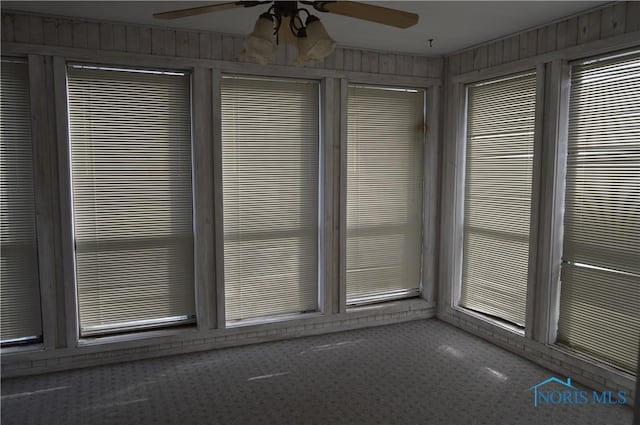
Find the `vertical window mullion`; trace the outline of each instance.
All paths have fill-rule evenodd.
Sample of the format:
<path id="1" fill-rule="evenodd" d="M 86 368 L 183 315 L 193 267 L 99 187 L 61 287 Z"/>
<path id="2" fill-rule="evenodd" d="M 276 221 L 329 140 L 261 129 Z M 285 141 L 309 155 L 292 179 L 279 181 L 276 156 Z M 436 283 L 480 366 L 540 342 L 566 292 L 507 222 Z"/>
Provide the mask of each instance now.
<path id="1" fill-rule="evenodd" d="M 547 98 L 550 87 L 546 64 L 539 64 L 536 69 L 536 89 L 535 106 L 533 155 L 532 162 L 532 175 L 530 215 L 528 273 L 526 293 L 525 328 L 525 335 L 532 340 L 535 336 L 534 327 L 539 320 L 548 323 L 546 319 L 539 318 L 536 309 L 536 303 L 540 302 L 540 297 L 542 290 L 539 277 L 539 266 L 540 244 L 541 240 L 539 230 L 543 220 L 542 213 L 548 199 L 543 199 L 545 195 L 542 190 L 543 180 L 543 143 L 545 136 L 544 108 L 547 103 Z M 555 146 L 555 141 L 546 140 L 549 145 Z"/>

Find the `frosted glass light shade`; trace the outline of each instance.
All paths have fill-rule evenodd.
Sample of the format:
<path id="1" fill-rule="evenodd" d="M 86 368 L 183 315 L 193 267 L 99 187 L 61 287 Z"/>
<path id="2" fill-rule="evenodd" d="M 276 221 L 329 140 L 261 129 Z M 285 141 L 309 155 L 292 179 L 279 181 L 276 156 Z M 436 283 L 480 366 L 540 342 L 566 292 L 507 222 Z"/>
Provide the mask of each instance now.
<path id="1" fill-rule="evenodd" d="M 275 51 L 277 47 L 274 41 L 273 34 L 274 25 L 272 16 L 266 13 L 261 15 L 256 22 L 253 31 L 245 40 L 245 48 L 242 53 L 245 57 L 257 60 L 259 63 L 263 64 L 267 63 L 265 57 L 272 55 Z"/>
<path id="2" fill-rule="evenodd" d="M 328 34 L 325 28 L 318 18 L 312 15 L 307 18 L 306 25 L 306 39 L 303 43 L 303 48 L 305 49 L 302 54 L 313 60 L 323 59 L 331 54 L 335 48 L 336 43 Z"/>

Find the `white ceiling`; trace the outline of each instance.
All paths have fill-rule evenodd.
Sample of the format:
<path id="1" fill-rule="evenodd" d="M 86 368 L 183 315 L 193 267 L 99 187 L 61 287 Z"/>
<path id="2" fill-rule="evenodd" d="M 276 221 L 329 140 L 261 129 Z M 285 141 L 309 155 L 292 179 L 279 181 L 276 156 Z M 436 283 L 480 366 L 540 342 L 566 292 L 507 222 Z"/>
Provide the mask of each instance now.
<path id="1" fill-rule="evenodd" d="M 537 26 L 602 5 L 607 2 L 580 1 L 386 1 L 369 3 L 410 11 L 419 14 L 420 18 L 418 25 L 408 29 L 399 29 L 342 16 L 319 13 L 330 35 L 341 45 L 390 51 L 431 55 L 441 55 Z M 151 13 L 211 4 L 217 2 L 175 1 L 118 1 L 114 2 L 98 1 L 2 1 L 1 8 L 6 9 L 28 11 L 48 14 L 188 29 L 205 30 L 236 34 L 246 34 L 250 32 L 258 15 L 267 9 L 268 4 L 250 8 L 241 8 L 198 16 L 167 21 L 154 19 Z M 428 39 L 434 39 L 433 47 L 429 47 Z"/>

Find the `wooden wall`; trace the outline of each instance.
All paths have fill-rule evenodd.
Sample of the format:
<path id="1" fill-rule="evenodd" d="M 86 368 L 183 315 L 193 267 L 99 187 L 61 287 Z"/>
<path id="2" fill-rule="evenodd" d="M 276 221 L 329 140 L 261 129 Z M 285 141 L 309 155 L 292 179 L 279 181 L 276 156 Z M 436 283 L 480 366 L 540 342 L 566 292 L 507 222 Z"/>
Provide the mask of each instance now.
<path id="1" fill-rule="evenodd" d="M 44 344 L 2 348 L 1 377 L 18 376 L 165 355 L 196 351 L 429 318 L 435 315 L 434 267 L 425 267 L 423 297 L 365 306 L 347 307 L 341 294 L 346 293 L 342 269 L 344 262 L 337 258 L 343 250 L 345 208 L 343 204 L 346 167 L 346 102 L 349 82 L 426 88 L 428 120 L 425 199 L 437 198 L 438 184 L 439 105 L 444 61 L 440 58 L 343 48 L 339 48 L 325 60 L 301 68 L 291 65 L 297 53 L 291 46 L 282 46 L 266 66 L 241 61 L 239 54 L 243 47 L 243 37 L 223 34 L 8 12 L 2 10 L 2 54 L 28 57 L 34 134 L 35 169 L 43 176 L 37 186 L 39 255 L 41 275 Z M 192 75 L 193 101 L 194 196 L 196 220 L 197 326 L 158 329 L 85 339 L 78 338 L 77 309 L 74 277 L 71 203 L 69 190 L 68 125 L 66 98 L 66 63 L 76 61 L 113 65 L 189 69 Z M 294 318 L 226 327 L 224 312 L 224 281 L 222 271 L 222 196 L 220 112 L 220 81 L 222 73 L 232 73 L 322 80 L 322 147 L 323 209 L 321 234 L 323 254 L 317 267 L 323 271 L 319 311 Z M 425 203 L 425 243 L 431 248 L 424 253 L 425 264 L 435 264 L 436 202 Z"/>
<path id="2" fill-rule="evenodd" d="M 233 35 L 202 31 L 195 31 L 145 26 L 133 24 L 99 22 L 89 20 L 42 16 L 2 11 L 1 41 L 7 42 L 121 52 L 177 57 L 231 61 L 242 61 L 239 55 L 243 47 L 243 36 Z M 369 73 L 437 78 L 442 76 L 444 60 L 440 57 L 431 58 L 419 55 L 399 54 L 357 49 L 338 47 L 333 54 L 323 60 L 306 65 L 305 67 Z M 290 44 L 280 47 L 274 56 L 269 58 L 268 63 L 274 65 L 292 65 L 297 53 L 296 48 Z"/>
<path id="3" fill-rule="evenodd" d="M 640 31 L 640 2 L 635 1 L 617 3 L 587 13 L 511 36 L 456 53 L 448 57 L 448 75 L 453 76 L 505 64 L 551 52 L 610 38 L 619 35 Z"/>
<path id="4" fill-rule="evenodd" d="M 566 166 L 566 130 L 568 125 L 570 62 L 640 47 L 640 2 L 615 2 L 576 16 L 457 52 L 445 58 L 444 106 L 442 110 L 441 173 L 439 237 L 438 298 L 438 318 L 513 352 L 557 373 L 571 377 L 576 381 L 595 389 L 632 392 L 634 376 L 555 344 L 559 300 L 559 280 L 562 239 L 562 212 Z M 467 84 L 497 78 L 535 70 L 537 81 L 532 191 L 531 259 L 528 272 L 526 329 L 520 334 L 504 327 L 497 321 L 458 309 L 461 282 L 465 168 Z"/>

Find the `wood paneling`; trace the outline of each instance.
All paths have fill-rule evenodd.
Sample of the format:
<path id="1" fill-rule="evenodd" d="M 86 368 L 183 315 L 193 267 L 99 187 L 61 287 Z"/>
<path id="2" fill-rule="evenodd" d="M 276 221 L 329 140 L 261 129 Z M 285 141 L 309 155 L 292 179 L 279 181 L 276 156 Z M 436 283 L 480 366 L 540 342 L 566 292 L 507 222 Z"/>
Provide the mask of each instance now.
<path id="1" fill-rule="evenodd" d="M 141 25 L 39 16 L 19 13 L 5 12 L 2 16 L 2 41 L 39 45 L 45 45 L 86 49 L 97 51 L 119 51 L 128 53 L 228 61 L 233 62 L 245 62 L 249 60 L 241 57 L 244 40 L 242 36 L 201 31 L 175 30 Z M 347 48 L 336 48 L 335 52 L 324 60 L 307 63 L 303 67 L 378 74 L 441 78 L 443 69 L 443 61 L 441 57 L 427 57 L 418 55 L 390 53 Z M 293 66 L 298 52 L 294 45 L 283 45 L 267 60 L 270 65 Z M 471 61 L 483 65 L 486 61 L 487 52 L 482 51 L 479 57 L 472 54 Z"/>
<path id="2" fill-rule="evenodd" d="M 377 52 L 369 51 L 362 52 L 354 50 L 351 50 L 352 55 L 353 59 L 352 66 L 352 71 L 358 71 L 374 73 L 379 73 L 379 55 Z"/>
<path id="3" fill-rule="evenodd" d="M 386 74 L 396 74 L 396 55 L 394 54 L 385 53 L 379 55 L 379 72 Z"/>
<path id="4" fill-rule="evenodd" d="M 235 61 L 236 59 L 234 43 L 233 37 L 226 34 L 221 36 L 221 59 L 229 61 Z"/>
<path id="5" fill-rule="evenodd" d="M 71 47 L 73 43 L 72 42 L 72 25 L 71 21 L 62 19 L 57 19 L 56 24 L 58 35 L 58 45 L 67 47 Z"/>
<path id="6" fill-rule="evenodd" d="M 412 59 L 413 64 L 412 67 L 412 71 L 411 75 L 416 76 L 423 76 L 427 75 L 427 71 L 428 63 L 431 59 L 425 57 L 415 56 Z"/>
<path id="7" fill-rule="evenodd" d="M 473 51 L 473 55 L 474 55 L 473 59 L 474 65 L 473 64 L 474 69 L 482 69 L 487 67 L 488 61 L 488 46 L 484 45 Z"/>
<path id="8" fill-rule="evenodd" d="M 13 22 L 14 38 L 16 42 L 23 43 L 29 43 L 29 16 L 25 15 L 15 15 Z"/>
<path id="9" fill-rule="evenodd" d="M 520 35 L 519 40 L 519 58 L 522 59 L 530 57 L 536 55 L 537 51 L 537 46 L 538 30 L 533 30 Z"/>
<path id="10" fill-rule="evenodd" d="M 462 51 L 461 57 L 460 72 L 465 73 L 473 70 L 474 62 L 474 50 L 468 50 L 463 52 Z"/>
<path id="11" fill-rule="evenodd" d="M 626 20 L 625 31 L 627 33 L 640 30 L 640 2 L 634 1 L 626 2 L 627 7 L 626 14 Z"/>
<path id="12" fill-rule="evenodd" d="M 624 33 L 625 31 L 626 18 L 627 4 L 622 2 L 603 10 L 601 18 L 601 25 L 600 34 L 601 38 L 605 38 Z"/>
<path id="13" fill-rule="evenodd" d="M 5 12 L 2 16 L 2 41 L 36 44 L 159 55 L 230 61 L 245 61 L 239 57 L 242 48 L 243 37 L 224 34 L 166 29 L 136 25 L 66 19 Z M 616 2 L 616 3 L 594 11 L 483 45 L 452 55 L 449 61 L 449 72 L 453 75 L 487 68 L 586 43 L 640 30 L 640 2 Z M 442 58 L 434 58 L 417 55 L 386 53 L 345 48 L 338 48 L 331 56 L 322 61 L 306 64 L 305 68 L 321 68 L 346 71 L 440 78 L 442 74 Z M 269 64 L 292 66 L 296 56 L 295 48 L 288 46 L 282 48 L 269 60 Z"/>
<path id="14" fill-rule="evenodd" d="M 93 22 L 88 22 L 87 25 L 87 47 L 91 49 L 99 49 L 100 45 L 100 24 Z M 149 45 L 148 51 L 150 51 L 150 30 L 147 30 L 148 36 L 147 34 L 148 43 L 148 47 Z"/>
<path id="15" fill-rule="evenodd" d="M 127 26 L 125 31 L 126 33 L 126 47 L 128 52 L 141 53 L 147 54 L 151 53 L 151 30 L 147 28 L 143 28 L 132 26 Z"/>
<path id="16" fill-rule="evenodd" d="M 58 45 L 58 38 L 57 23 L 55 19 L 49 18 L 43 18 L 44 45 L 51 45 L 55 46 Z"/>
<path id="17" fill-rule="evenodd" d="M 490 67 L 502 64 L 503 58 L 503 42 L 504 41 L 500 40 L 489 44 L 487 52 L 487 66 Z"/>
<path id="18" fill-rule="evenodd" d="M 438 78 L 443 75 L 444 58 L 441 57 L 437 58 L 429 58 L 427 61 L 427 77 L 434 78 Z"/>
<path id="19" fill-rule="evenodd" d="M 0 33 L 3 41 L 6 41 L 10 42 L 14 41 L 14 16 L 9 14 L 2 14 L 1 22 L 1 26 Z"/>
<path id="20" fill-rule="evenodd" d="M 601 12 L 602 11 L 598 10 L 585 15 L 578 16 L 578 44 L 584 43 L 597 40 L 600 38 L 600 24 Z"/>
<path id="21" fill-rule="evenodd" d="M 44 39 L 43 26 L 42 22 L 42 18 L 38 16 L 30 16 L 28 24 L 29 38 L 29 42 L 32 44 L 42 44 Z"/>
<path id="22" fill-rule="evenodd" d="M 578 22 L 576 17 L 569 19 L 562 22 L 557 25 L 557 36 L 556 45 L 558 49 L 569 47 L 576 45 L 577 41 L 577 30 Z"/>
<path id="23" fill-rule="evenodd" d="M 151 31 L 151 53 L 155 55 L 171 56 L 175 56 L 175 31 L 171 30 L 165 30 L 153 28 Z"/>
<path id="24" fill-rule="evenodd" d="M 519 57 L 520 40 L 519 36 L 514 36 L 503 40 L 503 63 L 511 62 L 517 60 Z"/>
<path id="25" fill-rule="evenodd" d="M 73 47 L 82 48 L 88 48 L 88 42 L 87 33 L 88 31 L 86 22 L 72 22 L 72 41 Z"/>
<path id="26" fill-rule="evenodd" d="M 397 55 L 395 58 L 396 63 L 395 68 L 395 73 L 402 75 L 412 75 L 412 57 L 409 55 Z"/>
<path id="27" fill-rule="evenodd" d="M 539 29 L 537 35 L 537 53 L 540 54 L 557 50 L 556 49 L 557 33 L 557 24 L 553 24 Z"/>
<path id="28" fill-rule="evenodd" d="M 102 23 L 100 26 L 100 49 L 105 50 L 125 51 L 125 40 L 126 38 L 124 25 L 106 23 Z"/>
<path id="29" fill-rule="evenodd" d="M 472 49 L 462 51 L 449 56 L 448 75 L 453 76 L 496 66 L 525 59 L 579 45 L 589 43 L 640 30 L 640 2 L 634 1 L 618 2 L 590 12 L 555 23 L 478 46 Z"/>

